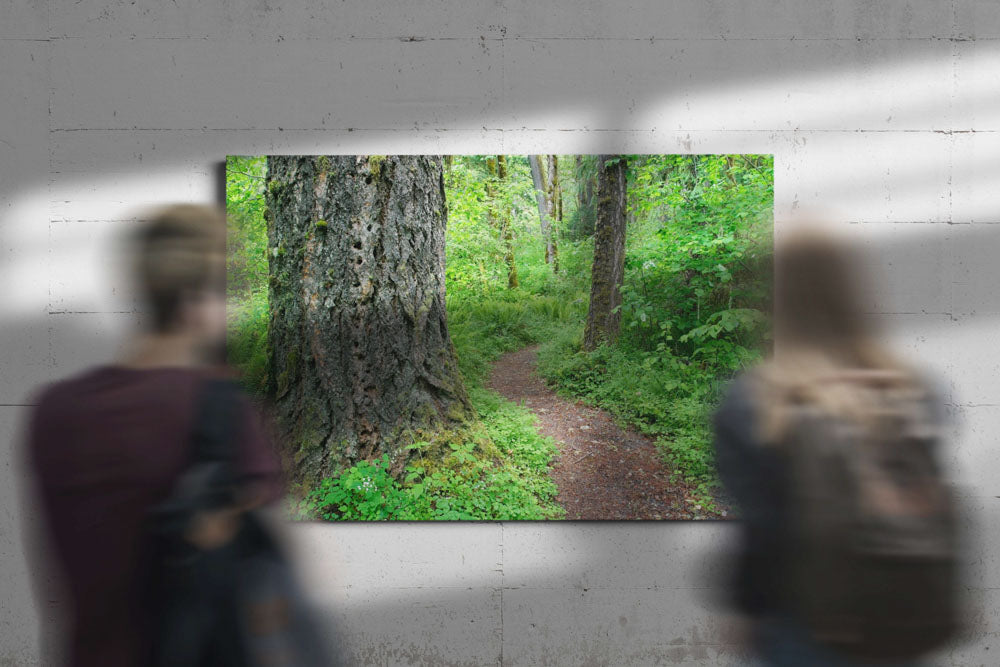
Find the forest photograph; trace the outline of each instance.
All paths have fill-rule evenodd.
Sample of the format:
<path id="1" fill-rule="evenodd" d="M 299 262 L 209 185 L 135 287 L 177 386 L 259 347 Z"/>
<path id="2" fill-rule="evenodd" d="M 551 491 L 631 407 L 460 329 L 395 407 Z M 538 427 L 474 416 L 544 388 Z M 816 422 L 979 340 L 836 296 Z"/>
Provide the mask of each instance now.
<path id="1" fill-rule="evenodd" d="M 326 521 L 439 520 L 685 520 L 730 518 L 736 511 L 721 490 L 714 464 L 711 417 L 727 381 L 762 357 L 769 345 L 766 301 L 773 222 L 773 158 L 769 155 L 617 155 L 362 155 L 230 156 L 227 160 L 229 359 L 245 389 L 265 404 L 280 447 L 295 519 Z"/>

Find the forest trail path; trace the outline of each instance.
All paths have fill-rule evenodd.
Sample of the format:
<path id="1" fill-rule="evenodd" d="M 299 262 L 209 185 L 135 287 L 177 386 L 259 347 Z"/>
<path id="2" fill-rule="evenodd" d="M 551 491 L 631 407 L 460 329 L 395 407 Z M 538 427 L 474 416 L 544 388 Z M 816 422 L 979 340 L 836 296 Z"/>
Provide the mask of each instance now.
<path id="1" fill-rule="evenodd" d="M 644 519 L 693 519 L 711 516 L 695 508 L 689 485 L 670 482 L 670 473 L 650 437 L 633 430 L 621 428 L 607 411 L 562 398 L 542 380 L 536 371 L 537 347 L 531 347 L 503 355 L 494 365 L 487 386 L 509 400 L 524 405 L 539 418 L 539 433 L 554 438 L 560 451 L 550 475 L 560 489 L 556 501 L 566 510 L 566 519 L 601 520 Z"/>

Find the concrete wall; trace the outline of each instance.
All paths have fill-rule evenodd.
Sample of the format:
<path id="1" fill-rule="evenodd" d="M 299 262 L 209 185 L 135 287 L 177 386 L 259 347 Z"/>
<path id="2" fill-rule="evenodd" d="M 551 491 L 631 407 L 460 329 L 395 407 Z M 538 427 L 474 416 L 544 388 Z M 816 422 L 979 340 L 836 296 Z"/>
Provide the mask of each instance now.
<path id="1" fill-rule="evenodd" d="M 0 11 L 0 439 L 6 448 L 0 460 L 0 664 L 29 665 L 41 660 L 37 617 L 58 615 L 58 597 L 32 602 L 19 525 L 34 526 L 32 514 L 17 511 L 15 484 L 21 477 L 9 451 L 24 420 L 31 388 L 107 358 L 140 315 L 101 255 L 143 204 L 181 200 L 211 201 L 218 196 L 218 163 L 229 153 L 430 153 L 763 152 L 775 155 L 777 208 L 833 206 L 878 257 L 882 279 L 869 295 L 870 307 L 904 351 L 938 371 L 958 426 L 950 460 L 965 485 L 975 543 L 970 555 L 970 593 L 983 604 L 969 642 L 940 656 L 941 665 L 996 665 L 1000 529 L 1000 405 L 996 380 L 1000 367 L 1000 200 L 1000 4 L 989 0 L 822 0 L 613 0 L 427 0 L 81 1 L 3 0 Z M 723 621 L 709 605 L 712 584 L 703 564 L 730 536 L 730 525 L 681 523 L 585 524 L 535 524 L 302 526 L 295 531 L 314 592 L 347 639 L 355 662 L 373 665 L 565 665 L 728 664 L 736 660 Z"/>

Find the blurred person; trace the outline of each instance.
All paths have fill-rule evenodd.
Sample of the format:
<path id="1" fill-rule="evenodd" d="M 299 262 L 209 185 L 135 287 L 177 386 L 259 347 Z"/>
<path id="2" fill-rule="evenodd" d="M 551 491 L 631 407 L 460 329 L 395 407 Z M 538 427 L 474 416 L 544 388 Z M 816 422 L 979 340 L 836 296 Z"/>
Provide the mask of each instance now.
<path id="1" fill-rule="evenodd" d="M 280 463 L 250 401 L 236 390 L 221 362 L 226 326 L 225 259 L 225 213 L 213 206 L 175 205 L 158 212 L 131 240 L 129 251 L 138 285 L 148 303 L 149 325 L 134 337 L 122 359 L 49 386 L 40 393 L 30 422 L 27 457 L 34 476 L 54 561 L 69 599 L 69 623 L 66 653 L 69 665 L 251 664 L 237 655 L 239 627 L 247 615 L 229 602 L 255 566 L 261 581 L 275 583 L 267 561 L 247 559 L 260 551 L 235 538 L 247 532 L 247 511 L 281 496 Z M 280 601 L 270 608 L 260 604 L 253 619 L 262 634 L 288 611 Z M 218 640 L 206 645 L 209 629 Z M 177 529 L 180 539 L 171 538 L 170 529 Z"/>
<path id="2" fill-rule="evenodd" d="M 733 381 L 714 419 L 719 476 L 743 513 L 731 602 L 746 619 L 750 647 L 766 665 L 916 665 L 920 657 L 950 641 L 959 627 L 956 522 L 953 500 L 936 457 L 944 419 L 943 404 L 924 378 L 896 359 L 876 338 L 869 319 L 861 312 L 859 263 L 850 245 L 827 232 L 798 230 L 776 245 L 772 294 L 775 355 Z"/>

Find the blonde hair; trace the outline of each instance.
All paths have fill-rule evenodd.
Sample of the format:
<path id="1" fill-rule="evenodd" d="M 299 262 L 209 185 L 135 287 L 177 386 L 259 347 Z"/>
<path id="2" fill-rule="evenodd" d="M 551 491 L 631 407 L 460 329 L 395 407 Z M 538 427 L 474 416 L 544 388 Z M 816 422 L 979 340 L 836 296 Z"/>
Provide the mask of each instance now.
<path id="1" fill-rule="evenodd" d="M 887 396 L 918 398 L 924 392 L 912 371 L 899 361 L 876 338 L 871 319 L 865 316 L 861 302 L 861 270 L 854 248 L 847 242 L 813 227 L 790 232 L 776 247 L 774 262 L 774 322 L 776 355 L 753 373 L 762 403 L 761 437 L 766 442 L 775 443 L 782 439 L 794 406 L 810 403 L 829 415 L 865 423 L 879 414 Z"/>
<path id="2" fill-rule="evenodd" d="M 215 289 L 224 289 L 226 216 L 220 208 L 207 205 L 180 204 L 167 207 L 154 213 L 149 223 L 143 226 L 133 238 L 134 269 L 137 281 L 151 308 L 154 330 L 165 331 L 174 325 L 184 296 L 193 292 Z"/>

